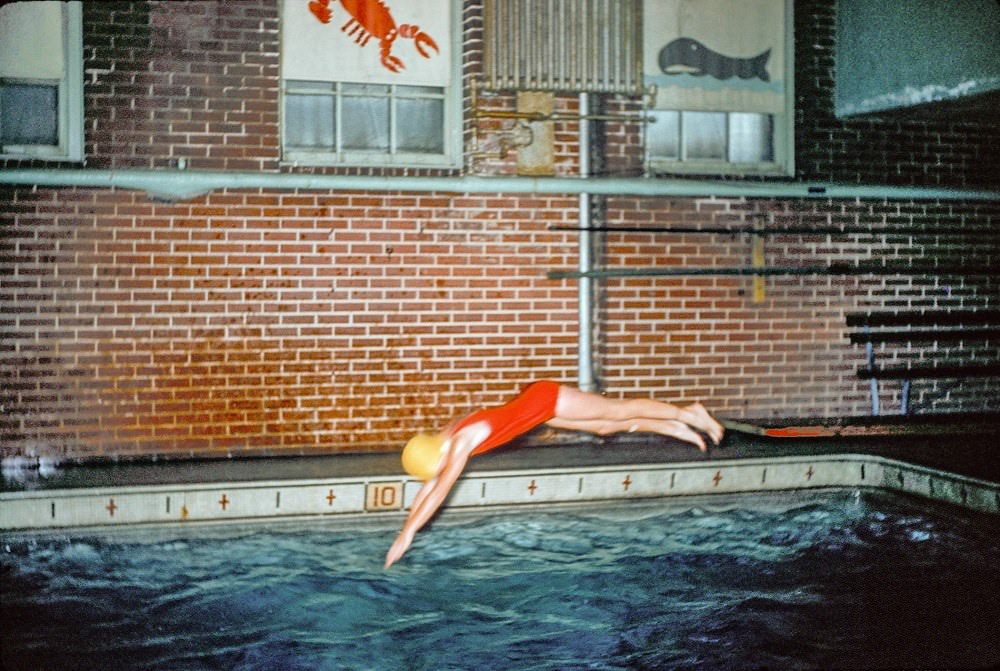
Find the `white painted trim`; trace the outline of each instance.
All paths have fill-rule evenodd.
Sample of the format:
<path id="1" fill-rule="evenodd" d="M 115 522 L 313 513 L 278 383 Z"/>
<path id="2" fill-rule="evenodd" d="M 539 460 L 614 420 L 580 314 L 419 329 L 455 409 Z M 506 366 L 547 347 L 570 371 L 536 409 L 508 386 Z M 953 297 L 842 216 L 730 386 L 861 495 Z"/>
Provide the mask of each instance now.
<path id="1" fill-rule="evenodd" d="M 1000 484 L 878 457 L 859 455 L 821 455 L 754 459 L 469 473 L 461 480 L 448 501 L 447 510 L 467 510 L 620 500 L 839 488 L 882 489 L 937 500 L 981 512 L 1000 514 Z M 400 514 L 411 503 L 421 483 L 405 476 L 389 474 L 370 477 L 277 481 L 234 482 L 0 492 L 0 532 L 172 525 L 205 522 L 238 522 L 330 517 L 351 518 Z"/>

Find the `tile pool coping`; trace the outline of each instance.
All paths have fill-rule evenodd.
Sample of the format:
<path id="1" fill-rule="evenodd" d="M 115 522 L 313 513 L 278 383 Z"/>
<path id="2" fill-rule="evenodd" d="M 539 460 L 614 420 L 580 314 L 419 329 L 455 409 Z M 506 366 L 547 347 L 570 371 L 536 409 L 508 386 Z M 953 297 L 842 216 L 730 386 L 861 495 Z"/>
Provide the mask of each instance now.
<path id="1" fill-rule="evenodd" d="M 447 504 L 447 509 L 464 510 L 553 505 L 602 501 L 830 489 L 876 489 L 930 499 L 982 513 L 1000 514 L 1000 483 L 879 455 L 848 453 L 826 453 L 783 456 L 603 464 L 553 468 L 536 465 L 511 469 L 469 471 L 457 485 Z M 362 519 L 366 516 L 400 516 L 412 501 L 421 483 L 387 469 L 365 473 L 306 478 L 247 479 L 112 486 L 72 487 L 0 492 L 0 534 L 186 524 L 270 521 L 304 519 Z"/>

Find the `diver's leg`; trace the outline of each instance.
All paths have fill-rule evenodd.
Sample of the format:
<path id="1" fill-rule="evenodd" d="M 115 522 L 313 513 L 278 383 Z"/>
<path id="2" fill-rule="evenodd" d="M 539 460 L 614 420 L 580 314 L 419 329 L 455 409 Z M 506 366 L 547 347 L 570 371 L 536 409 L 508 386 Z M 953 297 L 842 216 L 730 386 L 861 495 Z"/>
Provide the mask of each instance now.
<path id="1" fill-rule="evenodd" d="M 639 420 L 672 420 L 681 422 L 705 433 L 717 443 L 722 439 L 724 429 L 707 411 L 699 402 L 682 407 L 668 403 L 649 399 L 612 399 L 596 394 L 585 392 L 571 387 L 561 386 L 556 406 L 556 419 L 568 421 L 593 421 L 598 420 L 629 423 Z"/>
<path id="2" fill-rule="evenodd" d="M 671 437 L 694 444 L 702 451 L 706 451 L 707 447 L 701 435 L 684 423 L 678 420 L 669 420 L 645 418 L 640 418 L 627 420 L 567 420 L 557 416 L 546 423 L 553 428 L 579 431 L 601 435 L 629 432 L 649 432 Z"/>

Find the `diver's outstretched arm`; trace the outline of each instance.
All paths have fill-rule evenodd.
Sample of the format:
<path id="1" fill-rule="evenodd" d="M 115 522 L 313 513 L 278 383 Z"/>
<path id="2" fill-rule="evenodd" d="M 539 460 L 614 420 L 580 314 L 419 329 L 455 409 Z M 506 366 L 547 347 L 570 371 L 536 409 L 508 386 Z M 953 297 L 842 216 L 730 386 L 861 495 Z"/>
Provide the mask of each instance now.
<path id="1" fill-rule="evenodd" d="M 465 428 L 445 444 L 445 452 L 436 476 L 427 482 L 416 495 L 410 512 L 400 533 L 388 551 L 384 565 L 386 569 L 400 559 L 410 546 L 417 531 L 429 521 L 447 498 L 455 483 L 461 475 L 474 448 L 489 436 L 489 427 L 483 423 L 477 423 Z"/>

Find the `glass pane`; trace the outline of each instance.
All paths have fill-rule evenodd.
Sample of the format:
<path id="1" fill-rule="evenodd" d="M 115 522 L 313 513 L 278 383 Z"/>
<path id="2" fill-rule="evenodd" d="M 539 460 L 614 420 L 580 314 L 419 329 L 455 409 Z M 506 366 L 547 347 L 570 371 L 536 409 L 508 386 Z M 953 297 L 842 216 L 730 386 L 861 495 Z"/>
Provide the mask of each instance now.
<path id="1" fill-rule="evenodd" d="M 730 113 L 729 118 L 729 162 L 752 163 L 768 162 L 773 160 L 773 119 L 771 115 L 750 113 Z"/>
<path id="2" fill-rule="evenodd" d="M 711 112 L 683 112 L 682 116 L 684 147 L 684 160 L 724 160 L 726 156 L 726 114 Z"/>
<path id="3" fill-rule="evenodd" d="M 0 86 L 0 140 L 4 144 L 19 145 L 38 145 L 55 146 L 59 144 L 58 127 L 58 87 L 54 85 L 16 84 L 9 83 Z"/>
<path id="4" fill-rule="evenodd" d="M 331 94 L 335 94 L 335 84 L 330 82 L 299 80 L 285 80 L 285 91 L 296 93 L 307 92 L 317 92 Z"/>
<path id="5" fill-rule="evenodd" d="M 652 111 L 648 114 L 653 118 L 647 127 L 647 144 L 651 158 L 679 159 L 679 132 L 680 114 L 676 111 Z"/>
<path id="6" fill-rule="evenodd" d="M 318 148 L 333 149 L 335 135 L 334 96 L 306 95 L 285 95 L 285 142 L 287 147 Z"/>
<path id="7" fill-rule="evenodd" d="M 389 148 L 389 98 L 344 97 L 342 104 L 342 150 L 374 150 L 387 152 Z"/>
<path id="8" fill-rule="evenodd" d="M 444 104 L 442 100 L 422 99 L 401 99 L 396 102 L 397 122 L 397 150 L 401 151 L 439 154 L 444 152 L 443 122 L 444 112 Z"/>
<path id="9" fill-rule="evenodd" d="M 367 84 L 359 84 L 341 83 L 341 91 L 346 95 L 357 95 L 367 97 L 371 97 L 388 96 L 391 88 L 387 85 Z"/>
<path id="10" fill-rule="evenodd" d="M 400 95 L 429 95 L 439 97 L 443 95 L 444 91 L 443 87 L 419 86 L 403 86 L 401 85 L 396 87 Z"/>

